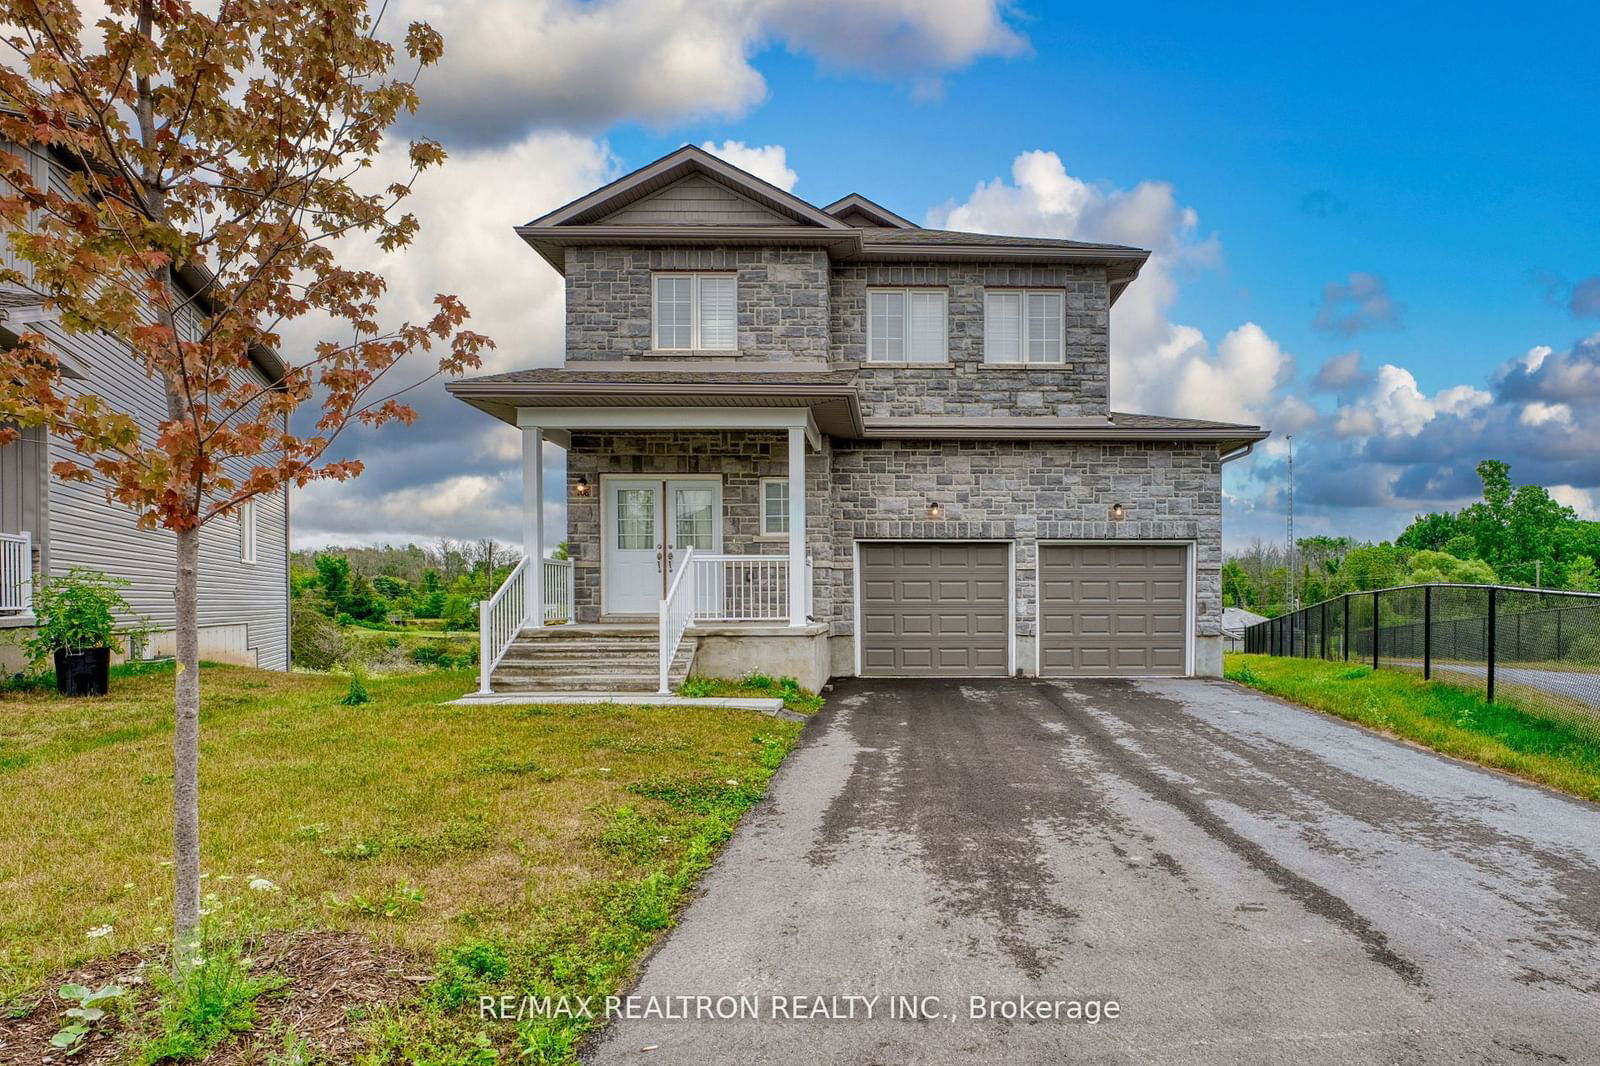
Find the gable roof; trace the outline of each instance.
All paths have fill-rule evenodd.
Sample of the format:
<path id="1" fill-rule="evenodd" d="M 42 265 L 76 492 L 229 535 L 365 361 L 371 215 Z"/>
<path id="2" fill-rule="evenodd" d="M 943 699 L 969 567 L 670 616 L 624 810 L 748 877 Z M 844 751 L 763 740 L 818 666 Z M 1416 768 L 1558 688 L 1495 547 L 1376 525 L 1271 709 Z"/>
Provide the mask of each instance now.
<path id="1" fill-rule="evenodd" d="M 799 225 L 841 230 L 848 228 L 837 219 L 795 196 L 693 145 L 685 145 L 675 151 L 530 222 L 522 229 L 591 224 L 631 204 L 696 173 L 702 174 L 740 195 Z"/>
<path id="2" fill-rule="evenodd" d="M 876 226 L 890 228 L 917 229 L 914 223 L 857 193 L 852 193 L 822 208 L 824 212 L 842 220 L 852 214 L 863 216 Z"/>

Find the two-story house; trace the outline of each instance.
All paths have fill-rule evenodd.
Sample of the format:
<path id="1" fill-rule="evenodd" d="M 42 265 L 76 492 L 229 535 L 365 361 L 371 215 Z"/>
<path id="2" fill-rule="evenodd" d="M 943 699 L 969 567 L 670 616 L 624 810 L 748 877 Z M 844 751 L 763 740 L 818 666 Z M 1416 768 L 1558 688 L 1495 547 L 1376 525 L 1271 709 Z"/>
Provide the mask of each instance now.
<path id="1" fill-rule="evenodd" d="M 1124 246 L 924 229 L 856 194 L 819 209 L 695 147 L 685 147 L 518 229 L 525 241 L 566 279 L 566 363 L 453 383 L 455 396 L 520 428 L 524 444 L 525 546 L 542 559 L 542 448 L 551 442 L 567 450 L 566 502 L 571 562 L 521 568 L 485 611 L 484 690 L 670 687 L 690 668 L 705 675 L 788 674 L 815 688 L 831 676 L 1215 675 L 1221 672 L 1221 468 L 1268 434 L 1255 426 L 1111 411 L 1108 310 L 1137 275 L 1149 252 Z"/>
<path id="2" fill-rule="evenodd" d="M 51 476 L 53 463 L 74 457 L 69 443 L 30 426 L 14 441 L 0 447 L 0 671 L 17 671 L 26 665 L 20 642 L 34 626 L 32 591 L 39 576 L 60 576 L 77 567 L 100 571 L 128 582 L 123 596 L 154 629 L 131 653 L 147 656 L 171 655 L 174 649 L 176 542 L 170 531 L 139 529 L 136 512 L 106 498 L 104 483 L 67 481 Z M 206 524 L 200 547 L 199 632 L 202 658 L 282 669 L 289 667 L 289 508 L 285 491 L 259 496 L 233 516 Z M 64 392 L 95 395 L 137 419 L 144 433 L 154 435 L 168 416 L 164 392 L 124 344 L 104 335 L 67 330 L 36 292 L 0 286 L 0 345 L 12 345 L 23 332 L 44 333 L 61 362 Z M 70 194 L 71 156 L 47 154 L 0 141 L 0 150 L 26 155 L 35 182 Z M 268 386 L 282 379 L 284 366 L 274 351 L 253 350 L 250 372 Z M 185 273 L 179 281 L 204 307 L 204 277 Z M 9 266 L 28 271 L 0 235 L 0 254 Z M 181 322 L 195 330 L 202 311 L 192 304 L 181 311 Z"/>

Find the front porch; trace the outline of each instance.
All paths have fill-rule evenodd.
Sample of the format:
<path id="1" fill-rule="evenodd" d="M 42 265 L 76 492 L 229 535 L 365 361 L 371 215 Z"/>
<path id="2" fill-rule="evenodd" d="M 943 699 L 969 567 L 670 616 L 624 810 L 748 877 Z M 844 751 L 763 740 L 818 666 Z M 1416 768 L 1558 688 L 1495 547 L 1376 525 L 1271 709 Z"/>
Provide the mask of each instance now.
<path id="1" fill-rule="evenodd" d="M 540 566 L 520 565 L 480 611 L 480 693 L 564 688 L 669 694 L 692 669 L 708 676 L 739 677 L 755 671 L 794 678 L 817 689 L 828 677 L 827 625 L 815 624 L 807 508 L 823 501 L 807 487 L 807 451 L 820 449 L 821 439 L 807 409 L 518 408 L 514 414 L 522 437 L 524 558 L 543 560 Z M 549 443 L 567 450 L 568 560 L 546 559 L 542 514 L 549 496 L 542 459 Z"/>

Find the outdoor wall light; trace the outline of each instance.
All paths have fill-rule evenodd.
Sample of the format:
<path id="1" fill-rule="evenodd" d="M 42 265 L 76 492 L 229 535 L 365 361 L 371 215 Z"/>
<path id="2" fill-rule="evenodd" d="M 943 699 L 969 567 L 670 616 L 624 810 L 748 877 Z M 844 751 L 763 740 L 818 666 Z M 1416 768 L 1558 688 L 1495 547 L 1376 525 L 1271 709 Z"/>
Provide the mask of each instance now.
<path id="1" fill-rule="evenodd" d="M 576 497 L 588 497 L 591 491 L 591 487 L 586 476 L 580 475 L 573 487 L 573 492 Z"/>
<path id="2" fill-rule="evenodd" d="M 1121 521 L 1125 519 L 1126 515 L 1125 506 L 1119 502 L 1112 505 L 1109 512 L 1109 516 L 1112 521 Z"/>
<path id="3" fill-rule="evenodd" d="M 936 520 L 943 518 L 943 511 L 941 506 L 937 501 L 929 500 L 927 505 L 926 512 L 928 518 Z"/>

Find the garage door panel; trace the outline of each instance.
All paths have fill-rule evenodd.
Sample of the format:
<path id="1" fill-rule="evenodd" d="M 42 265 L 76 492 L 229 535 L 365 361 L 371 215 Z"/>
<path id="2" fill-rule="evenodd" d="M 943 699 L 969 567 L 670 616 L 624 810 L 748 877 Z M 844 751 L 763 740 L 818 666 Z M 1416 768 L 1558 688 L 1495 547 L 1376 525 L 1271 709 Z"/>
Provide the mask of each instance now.
<path id="1" fill-rule="evenodd" d="M 1188 551 L 1184 546 L 1125 544 L 1098 545 L 1046 544 L 1039 548 L 1040 620 L 1040 670 L 1047 675 L 1144 674 L 1180 675 L 1185 672 L 1188 584 Z"/>
<path id="2" fill-rule="evenodd" d="M 862 595 L 862 670 L 864 674 L 958 676 L 1006 674 L 1008 665 L 1010 576 L 1008 547 L 1004 544 L 944 542 L 884 542 L 860 546 L 861 588 L 877 590 L 878 596 Z"/>

